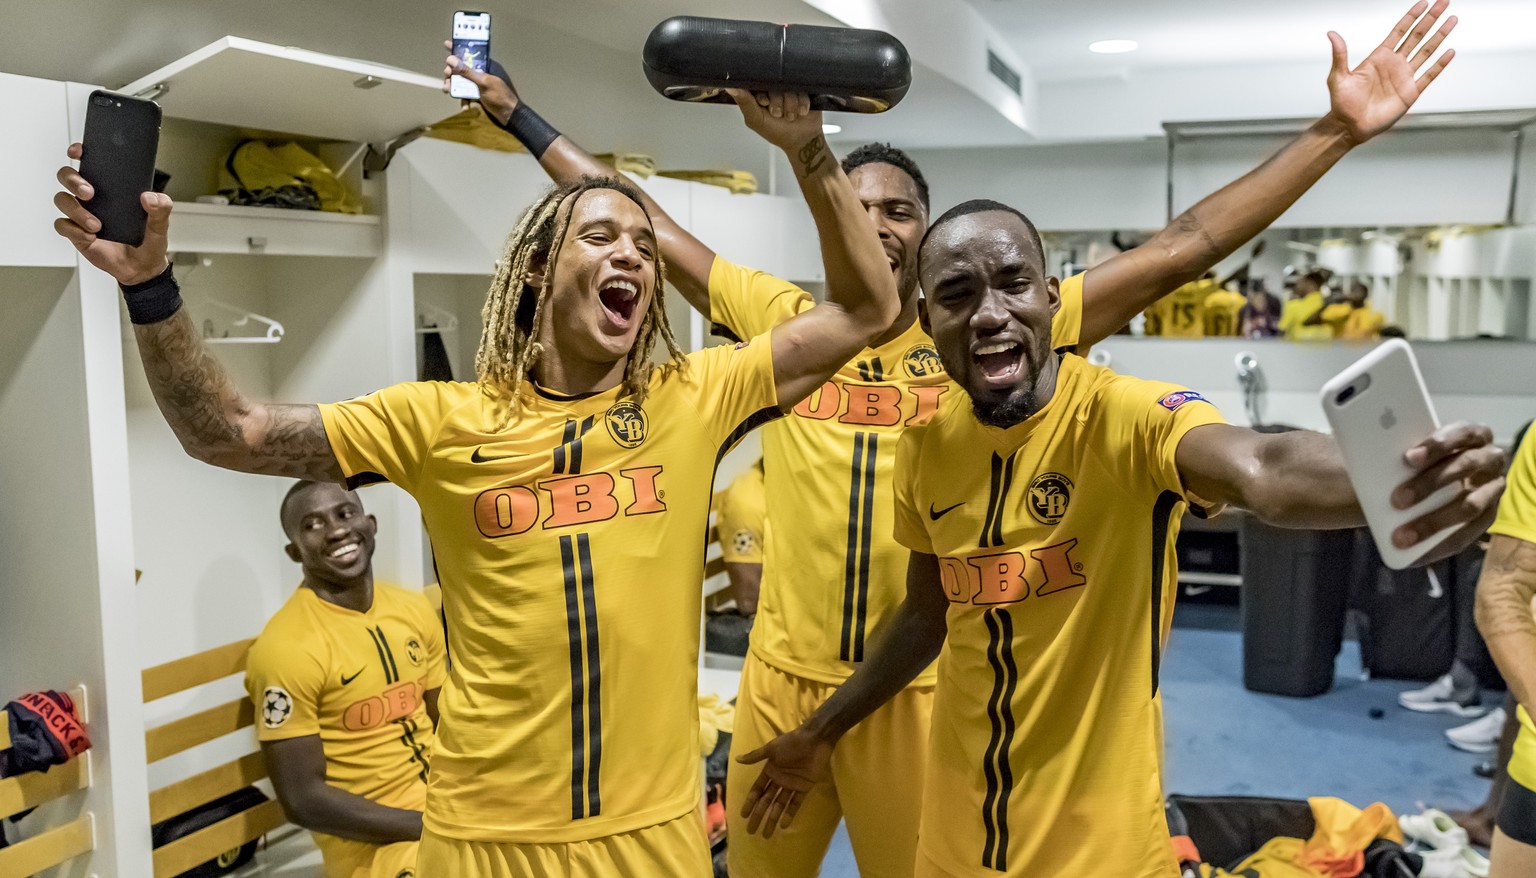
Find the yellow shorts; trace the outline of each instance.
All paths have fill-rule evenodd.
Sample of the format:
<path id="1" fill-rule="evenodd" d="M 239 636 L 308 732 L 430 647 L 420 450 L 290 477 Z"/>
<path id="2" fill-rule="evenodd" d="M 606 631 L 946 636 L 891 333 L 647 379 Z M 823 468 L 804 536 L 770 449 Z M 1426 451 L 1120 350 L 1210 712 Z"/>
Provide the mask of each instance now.
<path id="1" fill-rule="evenodd" d="M 840 818 L 845 820 L 860 875 L 866 878 L 909 878 L 913 875 L 922 788 L 932 710 L 934 687 L 909 687 L 845 735 L 838 744 L 831 759 L 832 782 L 818 786 L 804 800 L 791 827 L 777 831 L 770 840 L 748 833 L 740 809 L 760 770 L 760 765 L 740 765 L 735 759 L 800 724 L 838 687 L 781 672 L 749 652 L 741 675 L 727 783 L 728 863 L 732 878 L 785 878 L 817 875 Z"/>
<path id="2" fill-rule="evenodd" d="M 711 878 L 713 873 L 709 848 L 698 812 L 690 813 L 665 823 L 629 832 L 582 841 L 553 844 L 467 841 L 444 837 L 425 830 L 423 835 L 415 878 L 614 878 Z"/>
<path id="3" fill-rule="evenodd" d="M 415 878 L 418 842 L 411 841 L 382 845 L 373 844 L 314 833 L 323 858 L 325 878 Z"/>

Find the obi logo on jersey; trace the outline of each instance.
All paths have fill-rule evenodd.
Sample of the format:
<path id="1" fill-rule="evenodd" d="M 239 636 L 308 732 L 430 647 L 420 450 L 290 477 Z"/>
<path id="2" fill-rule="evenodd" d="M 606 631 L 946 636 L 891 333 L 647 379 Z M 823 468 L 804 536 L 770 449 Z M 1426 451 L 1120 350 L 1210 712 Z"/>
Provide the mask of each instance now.
<path id="1" fill-rule="evenodd" d="M 794 415 L 812 420 L 832 420 L 835 416 L 840 423 L 863 426 L 916 426 L 927 422 L 938 408 L 939 401 L 948 388 L 944 385 L 907 387 L 905 392 L 898 386 L 886 384 L 840 383 L 829 381 L 793 408 Z M 904 396 L 912 399 L 912 414 L 903 421 Z"/>
<path id="2" fill-rule="evenodd" d="M 1159 400 L 1158 404 L 1170 411 L 1175 410 L 1187 402 L 1195 401 L 1210 402 L 1196 392 L 1186 390 L 1168 393 Z"/>
<path id="3" fill-rule="evenodd" d="M 648 421 L 642 408 L 634 402 L 621 401 L 609 408 L 604 416 L 609 433 L 616 442 L 626 448 L 636 448 L 644 442 L 648 432 Z"/>
<path id="4" fill-rule="evenodd" d="M 473 513 L 478 528 L 485 537 L 497 538 L 525 533 L 539 523 L 546 530 L 606 521 L 620 515 L 629 516 L 666 512 L 665 493 L 657 484 L 663 468 L 655 466 L 620 470 L 619 475 L 627 487 L 619 489 L 615 478 L 611 473 L 601 472 L 544 479 L 533 486 L 515 485 L 490 489 L 479 494 L 474 500 Z M 621 499 L 629 501 L 621 508 Z"/>
<path id="5" fill-rule="evenodd" d="M 950 601 L 956 603 L 987 605 L 1019 603 L 1032 595 L 1039 597 L 1086 585 L 1087 581 L 1080 563 L 1073 561 L 1070 553 L 1079 541 L 1073 538 L 1063 543 L 1031 550 L 1027 553 L 1011 552 L 961 558 L 943 557 L 939 558 L 942 585 Z"/>
<path id="6" fill-rule="evenodd" d="M 365 731 L 377 728 L 385 724 L 410 717 L 421 703 L 423 692 L 417 681 L 406 681 L 395 685 L 376 695 L 354 702 L 345 709 L 342 716 L 343 727 L 349 731 Z"/>
<path id="7" fill-rule="evenodd" d="M 1032 516 L 1042 524 L 1055 525 L 1061 521 L 1067 510 L 1073 486 L 1068 478 L 1058 473 L 1047 473 L 1039 476 L 1032 482 L 1028 490 L 1027 505 Z"/>
<path id="8" fill-rule="evenodd" d="M 903 358 L 903 366 L 908 375 L 915 378 L 941 374 L 945 371 L 934 347 L 928 344 L 919 344 L 908 350 Z"/>

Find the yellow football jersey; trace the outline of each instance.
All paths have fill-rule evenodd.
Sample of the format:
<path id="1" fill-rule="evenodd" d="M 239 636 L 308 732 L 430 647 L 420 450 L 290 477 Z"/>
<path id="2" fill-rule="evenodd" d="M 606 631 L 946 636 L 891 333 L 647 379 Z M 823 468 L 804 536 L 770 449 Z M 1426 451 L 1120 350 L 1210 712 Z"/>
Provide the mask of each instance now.
<path id="1" fill-rule="evenodd" d="M 916 321 L 905 333 L 877 348 L 865 349 L 782 420 L 766 427 L 763 440 L 768 529 L 759 608 L 749 646 L 764 661 L 785 672 L 827 684 L 847 680 L 866 655 L 869 636 L 905 597 L 907 554 L 891 537 L 895 443 L 905 428 L 928 420 L 944 398 L 962 392 L 948 380 L 930 337 Z M 710 277 L 712 320 L 742 337 L 755 336 L 815 305 L 811 296 L 790 282 L 716 258 Z M 1053 322 L 1053 347 L 1073 346 L 1078 342 L 1082 316 L 1082 274 L 1061 283 L 1061 305 Z M 935 671 L 930 667 L 913 685 L 932 685 Z"/>
<path id="2" fill-rule="evenodd" d="M 1302 341 L 1328 340 L 1334 338 L 1334 330 L 1326 323 L 1307 325 L 1306 320 L 1323 309 L 1325 304 L 1324 296 L 1319 290 L 1300 298 L 1289 298 L 1283 303 L 1281 318 L 1277 328 L 1287 339 Z"/>
<path id="3" fill-rule="evenodd" d="M 1203 303 L 1206 336 L 1215 337 L 1228 337 L 1237 336 L 1240 331 L 1240 312 L 1247 302 L 1246 298 L 1241 294 L 1224 288 L 1220 288 L 1206 296 Z"/>
<path id="4" fill-rule="evenodd" d="M 1146 334 L 1164 337 L 1199 338 L 1205 334 L 1205 300 L 1219 287 L 1215 281 L 1202 279 L 1183 285 L 1156 302 L 1147 310 L 1149 330 Z"/>
<path id="5" fill-rule="evenodd" d="M 329 439 L 344 472 L 354 480 L 384 477 L 415 496 L 431 541 L 442 588 L 451 664 L 440 702 L 440 725 L 424 821 L 435 834 L 470 841 L 554 843 L 592 839 L 661 823 L 694 810 L 702 787 L 698 745 L 697 670 L 703 553 L 714 471 L 720 457 L 752 427 L 778 416 L 769 339 L 692 353 L 685 371 L 657 372 L 642 406 L 619 389 L 569 398 L 526 386 L 516 417 L 505 431 L 496 433 L 493 406 L 474 383 L 412 382 L 321 409 Z"/>
<path id="6" fill-rule="evenodd" d="M 423 694 L 444 684 L 445 650 L 435 613 L 422 595 L 375 582 L 373 605 L 362 613 L 325 601 L 309 588 L 300 586 L 266 625 L 251 647 L 245 678 L 246 691 L 255 704 L 257 739 L 268 742 L 319 734 L 326 756 L 326 780 L 330 785 L 387 806 L 420 811 L 425 804 L 428 767 L 435 739 L 432 724 L 426 713 Z M 315 834 L 329 861 L 328 843 L 344 841 Z"/>
<path id="7" fill-rule="evenodd" d="M 1167 384 L 1124 377 L 1066 354 L 1052 399 L 1032 418 L 1007 430 L 982 426 L 960 393 L 946 400 L 937 417 L 901 438 L 896 469 L 896 539 L 913 550 L 937 556 L 949 600 L 948 635 L 940 657 L 919 845 L 926 856 L 954 875 L 1112 875 L 1122 878 L 1177 876 L 1162 805 L 1158 669 L 1176 592 L 1175 540 L 1186 503 L 1174 451 L 1187 430 L 1222 419 L 1198 394 Z"/>
<path id="8" fill-rule="evenodd" d="M 1505 535 L 1528 542 L 1536 543 L 1536 435 L 1529 431 L 1520 446 L 1515 450 L 1495 522 L 1489 529 L 1490 533 Z"/>
<path id="9" fill-rule="evenodd" d="M 728 487 L 717 513 L 716 524 L 723 560 L 729 563 L 762 564 L 766 524 L 766 504 L 763 470 L 761 464 L 750 467 L 735 478 Z"/>
<path id="10" fill-rule="evenodd" d="M 1329 326 L 1335 338 L 1347 340 L 1369 340 L 1379 337 L 1381 328 L 1386 324 L 1385 314 L 1367 305 L 1357 308 L 1348 302 L 1327 305 L 1323 308 L 1321 318 L 1324 323 Z"/>

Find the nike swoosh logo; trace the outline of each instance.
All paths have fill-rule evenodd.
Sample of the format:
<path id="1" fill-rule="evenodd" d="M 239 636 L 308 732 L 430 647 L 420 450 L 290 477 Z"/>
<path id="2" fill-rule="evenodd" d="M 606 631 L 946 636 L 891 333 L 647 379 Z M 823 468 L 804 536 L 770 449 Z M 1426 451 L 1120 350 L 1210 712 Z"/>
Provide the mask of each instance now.
<path id="1" fill-rule="evenodd" d="M 366 668 L 364 668 L 349 676 L 344 674 L 341 679 L 341 683 L 344 687 L 357 678 Z"/>
<path id="2" fill-rule="evenodd" d="M 471 461 L 475 463 L 483 463 L 512 458 L 517 455 L 506 455 L 486 456 L 481 454 L 481 450 L 478 446 L 471 455 Z"/>
<path id="3" fill-rule="evenodd" d="M 960 506 L 965 505 L 963 501 L 937 511 L 931 503 L 929 513 L 931 520 L 936 521 Z"/>

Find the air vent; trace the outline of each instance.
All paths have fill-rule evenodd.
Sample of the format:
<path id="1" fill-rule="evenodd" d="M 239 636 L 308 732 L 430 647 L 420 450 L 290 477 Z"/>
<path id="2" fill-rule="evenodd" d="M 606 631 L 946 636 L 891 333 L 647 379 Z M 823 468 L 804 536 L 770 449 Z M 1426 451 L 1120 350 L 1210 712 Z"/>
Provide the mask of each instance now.
<path id="1" fill-rule="evenodd" d="M 992 51 L 988 49 L 987 54 L 987 64 L 989 72 L 1009 88 L 1014 94 L 1022 97 L 1022 83 L 1021 76 Z"/>

